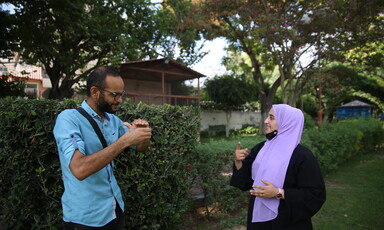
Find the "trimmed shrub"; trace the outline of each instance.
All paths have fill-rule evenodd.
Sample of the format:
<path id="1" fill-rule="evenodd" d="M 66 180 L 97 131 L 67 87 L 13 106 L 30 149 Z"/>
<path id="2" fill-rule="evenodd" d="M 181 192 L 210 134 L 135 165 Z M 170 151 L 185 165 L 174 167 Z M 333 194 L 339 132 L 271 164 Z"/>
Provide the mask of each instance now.
<path id="1" fill-rule="evenodd" d="M 301 143 L 311 149 L 318 160 L 323 173 L 325 174 L 334 169 L 340 164 L 346 161 L 357 154 L 364 154 L 373 152 L 383 144 L 384 134 L 383 123 L 377 120 L 371 119 L 358 119 L 354 120 L 344 120 L 337 123 L 323 123 L 319 129 L 310 129 L 304 131 L 302 141 Z"/>
<path id="2" fill-rule="evenodd" d="M 233 155 L 238 141 L 241 141 L 241 148 L 247 148 L 250 150 L 256 144 L 262 141 L 263 138 L 259 136 L 249 136 L 245 137 L 236 137 L 228 139 L 212 140 L 209 142 L 197 144 L 192 173 L 193 184 L 201 189 L 203 195 L 200 201 L 200 206 L 204 208 L 204 215 L 208 218 L 215 218 L 219 217 L 224 219 L 238 213 L 242 209 L 248 205 L 248 194 L 234 187 L 230 186 L 229 181 L 232 171 Z M 220 222 L 220 227 L 224 227 L 225 224 Z"/>
<path id="3" fill-rule="evenodd" d="M 244 127 L 240 130 L 234 130 L 232 131 L 230 136 L 234 136 L 249 135 L 255 135 L 259 133 L 259 127 L 253 126 L 246 126 L 248 127 Z"/>
<path id="4" fill-rule="evenodd" d="M 63 191 L 63 185 L 61 181 L 61 173 L 59 160 L 52 131 L 56 115 L 64 108 L 76 107 L 76 103 L 72 101 L 67 101 L 60 103 L 56 101 L 40 100 L 15 100 L 8 98 L 0 101 L 0 115 L 1 119 L 0 126 L 0 165 L 2 165 L 2 170 L 0 170 L 0 212 L 3 220 L 9 229 L 53 229 L 58 228 L 62 211 L 60 203 L 61 195 Z"/>
<path id="5" fill-rule="evenodd" d="M 304 129 L 310 129 L 318 127 L 316 126 L 316 122 L 314 120 L 309 114 L 305 113 L 304 114 Z"/>
<path id="6" fill-rule="evenodd" d="M 0 216 L 9 229 L 61 229 L 61 197 L 63 190 L 63 186 L 58 154 L 52 130 L 58 113 L 67 108 L 76 108 L 80 103 L 69 99 L 61 102 L 50 100 L 27 100 L 21 99 L 15 100 L 9 98 L 0 100 L 0 115 L 2 119 L 0 123 L 0 163 L 3 167 L 0 171 Z M 154 130 L 149 151 L 142 153 L 132 150 L 128 150 L 120 155 L 116 160 L 115 172 L 122 190 L 126 205 L 125 212 L 127 229 L 175 229 L 183 213 L 187 208 L 190 198 L 187 193 L 190 185 L 187 179 L 189 165 L 193 158 L 193 154 L 198 135 L 199 121 L 199 110 L 192 107 L 158 106 L 136 105 L 129 103 L 124 103 L 120 108 L 117 114 L 123 121 L 131 122 L 136 118 L 146 119 Z"/>
<path id="7" fill-rule="evenodd" d="M 188 193 L 191 186 L 188 179 L 194 157 L 194 150 L 197 143 L 199 127 L 200 123 L 199 118 L 199 110 L 195 107 L 182 107 L 166 105 L 162 106 L 150 106 L 142 104 L 135 105 L 130 103 L 126 103 L 121 106 L 120 111 L 117 115 L 124 121 L 131 122 L 135 119 L 140 118 L 147 120 L 152 128 L 152 138 L 149 151 L 142 153 L 129 150 L 120 155 L 116 162 L 117 178 L 123 193 L 126 205 L 126 222 L 128 229 L 178 229 L 177 226 L 183 214 L 188 208 L 190 197 Z"/>

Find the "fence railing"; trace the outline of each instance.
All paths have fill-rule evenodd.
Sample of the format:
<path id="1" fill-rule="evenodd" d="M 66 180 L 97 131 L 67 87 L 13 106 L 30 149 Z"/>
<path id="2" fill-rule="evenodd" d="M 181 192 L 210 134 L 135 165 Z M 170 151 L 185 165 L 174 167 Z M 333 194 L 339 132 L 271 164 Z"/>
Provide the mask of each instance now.
<path id="1" fill-rule="evenodd" d="M 167 104 L 183 106 L 189 106 L 191 105 L 196 106 L 200 106 L 200 98 L 198 97 L 193 96 L 173 95 L 159 94 L 137 93 L 129 93 L 129 92 L 124 95 L 129 98 L 135 103 L 142 102 L 146 104 L 157 104 L 155 105 Z"/>

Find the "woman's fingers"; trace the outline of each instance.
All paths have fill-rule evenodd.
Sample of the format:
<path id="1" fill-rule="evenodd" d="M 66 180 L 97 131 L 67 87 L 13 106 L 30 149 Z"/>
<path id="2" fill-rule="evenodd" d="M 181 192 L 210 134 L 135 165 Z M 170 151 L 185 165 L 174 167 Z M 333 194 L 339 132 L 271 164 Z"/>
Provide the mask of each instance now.
<path id="1" fill-rule="evenodd" d="M 242 143 L 238 142 L 235 149 L 235 160 L 239 161 L 244 159 L 248 154 L 248 148 L 244 149 L 241 149 L 241 144 Z"/>
<path id="2" fill-rule="evenodd" d="M 242 143 L 238 142 L 235 150 L 240 150 L 240 146 L 241 144 Z"/>

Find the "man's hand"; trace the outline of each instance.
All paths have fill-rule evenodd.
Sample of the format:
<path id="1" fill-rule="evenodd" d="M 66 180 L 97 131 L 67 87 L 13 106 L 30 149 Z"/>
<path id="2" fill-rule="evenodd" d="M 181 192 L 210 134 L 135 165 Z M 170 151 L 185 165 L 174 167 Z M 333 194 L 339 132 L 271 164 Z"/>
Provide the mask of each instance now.
<path id="1" fill-rule="evenodd" d="M 132 124 L 125 122 L 122 124 L 128 127 L 129 129 L 122 137 L 128 145 L 129 146 L 137 146 L 137 150 L 140 151 L 145 151 L 147 148 L 152 134 L 152 130 L 149 126 L 149 123 L 146 121 L 141 119 L 137 119 L 132 122 Z"/>
<path id="2" fill-rule="evenodd" d="M 77 179 L 82 180 L 86 178 L 94 173 L 98 171 L 105 166 L 119 155 L 126 147 L 131 146 L 136 146 L 138 151 L 145 151 L 149 144 L 151 137 L 151 129 L 147 121 L 139 119 L 130 124 L 128 123 L 122 123 L 130 129 L 116 141 L 107 147 L 95 153 L 89 155 L 85 155 L 78 150 L 75 150 L 74 154 L 71 160 L 70 169 L 73 174 Z"/>
<path id="3" fill-rule="evenodd" d="M 146 121 L 142 119 L 137 119 L 132 122 L 132 127 L 135 128 L 149 128 L 149 123 Z M 128 122 L 127 124 L 129 124 Z"/>

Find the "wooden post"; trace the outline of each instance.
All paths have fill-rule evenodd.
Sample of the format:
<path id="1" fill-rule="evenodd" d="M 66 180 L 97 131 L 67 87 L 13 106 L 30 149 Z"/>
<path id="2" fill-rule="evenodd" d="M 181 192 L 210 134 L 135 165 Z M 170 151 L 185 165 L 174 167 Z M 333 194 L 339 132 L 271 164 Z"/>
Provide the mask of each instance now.
<path id="1" fill-rule="evenodd" d="M 321 101 L 322 91 L 321 84 L 319 84 L 318 91 L 318 124 L 319 128 L 322 122 L 322 99 Z"/>
<path id="2" fill-rule="evenodd" d="M 162 75 L 162 95 L 163 93 L 162 100 L 162 104 L 164 104 L 164 100 L 165 90 L 165 74 L 163 70 Z"/>
<path id="3" fill-rule="evenodd" d="M 198 78 L 198 96 L 197 105 L 200 106 L 200 83 L 199 79 L 201 78 Z"/>

